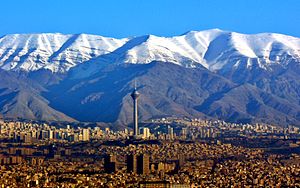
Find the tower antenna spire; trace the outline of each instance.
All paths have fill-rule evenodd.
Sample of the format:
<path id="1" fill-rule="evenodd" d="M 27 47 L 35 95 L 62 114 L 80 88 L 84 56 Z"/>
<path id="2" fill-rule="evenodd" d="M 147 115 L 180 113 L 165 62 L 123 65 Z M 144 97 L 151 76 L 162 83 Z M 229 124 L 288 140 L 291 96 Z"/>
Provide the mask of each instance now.
<path id="1" fill-rule="evenodd" d="M 136 85 L 136 78 L 134 81 L 134 88 L 136 91 L 137 86 L 136 88 L 137 83 Z"/>

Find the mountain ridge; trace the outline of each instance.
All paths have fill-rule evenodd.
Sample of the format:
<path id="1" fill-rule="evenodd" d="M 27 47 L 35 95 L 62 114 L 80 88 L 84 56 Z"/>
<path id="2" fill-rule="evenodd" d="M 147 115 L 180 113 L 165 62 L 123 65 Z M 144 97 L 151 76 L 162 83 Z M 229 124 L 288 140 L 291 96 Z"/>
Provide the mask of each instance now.
<path id="1" fill-rule="evenodd" d="M 140 120 L 146 120 L 150 118 L 176 115 L 186 117 L 216 118 L 232 122 L 267 123 L 276 123 L 282 125 L 291 124 L 300 125 L 300 39 L 282 34 L 267 33 L 247 35 L 234 32 L 213 29 L 202 31 L 191 31 L 179 36 L 167 37 L 161 37 L 153 35 L 147 35 L 117 39 L 95 35 L 81 34 L 68 35 L 58 34 L 11 35 L 0 38 L 0 74 L 3 78 L 0 82 L 0 112 L 7 118 L 17 118 L 56 121 L 84 121 L 113 123 L 117 125 L 128 125 L 132 122 L 130 93 L 135 79 L 139 80 L 139 89 L 142 96 L 140 102 Z"/>
<path id="2" fill-rule="evenodd" d="M 228 55 L 234 56 L 238 55 L 250 59 L 246 66 L 250 66 L 253 64 L 250 58 L 259 59 L 258 64 L 264 68 L 268 63 L 281 61 L 279 56 L 291 56 L 299 60 L 300 56 L 300 39 L 286 35 L 273 33 L 247 34 L 241 34 L 236 32 L 224 31 L 217 29 L 200 31 L 193 31 L 187 32 L 183 35 L 168 37 L 161 37 L 153 35 L 146 35 L 135 37 L 119 39 L 85 34 L 66 35 L 58 33 L 54 34 L 50 33 L 34 34 L 16 34 L 6 35 L 0 39 L 0 67 L 7 70 L 16 69 L 21 69 L 25 71 L 34 71 L 42 68 L 49 69 L 53 72 L 66 72 L 71 68 L 80 64 L 94 59 L 108 53 L 112 53 L 127 44 L 140 38 L 145 40 L 142 42 L 136 43 L 114 59 L 121 63 L 148 63 L 155 61 L 173 62 L 173 63 L 188 67 L 194 67 L 196 63 L 201 65 L 211 70 L 218 70 L 222 68 L 228 59 L 228 56 L 223 57 L 222 53 L 231 49 Z M 272 50 L 283 50 L 283 53 L 276 52 L 277 57 L 272 55 Z M 33 62 L 41 60 L 40 64 Z M 7 61 L 7 56 L 12 58 Z M 236 62 L 235 67 L 240 64 Z M 28 46 L 33 50 L 29 51 Z M 15 50 L 14 53 L 9 52 Z"/>

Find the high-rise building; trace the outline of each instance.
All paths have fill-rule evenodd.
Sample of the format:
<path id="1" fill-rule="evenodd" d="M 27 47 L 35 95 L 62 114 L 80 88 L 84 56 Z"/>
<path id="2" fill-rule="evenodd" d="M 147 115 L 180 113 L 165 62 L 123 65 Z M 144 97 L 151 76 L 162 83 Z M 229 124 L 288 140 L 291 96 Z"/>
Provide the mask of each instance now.
<path id="1" fill-rule="evenodd" d="M 31 137 L 35 139 L 37 138 L 37 130 L 36 132 L 35 130 L 31 132 Z"/>
<path id="2" fill-rule="evenodd" d="M 172 127 L 168 126 L 168 134 L 170 139 L 174 139 L 174 129 Z"/>
<path id="3" fill-rule="evenodd" d="M 138 174 L 149 175 L 150 173 L 150 160 L 149 155 L 145 154 L 141 154 L 143 155 L 139 155 L 137 158 L 137 172 Z"/>
<path id="4" fill-rule="evenodd" d="M 133 100 L 133 121 L 134 135 L 136 138 L 139 134 L 138 123 L 138 99 L 140 95 L 141 94 L 137 91 L 136 86 L 131 94 L 131 96 Z"/>
<path id="5" fill-rule="evenodd" d="M 110 133 L 110 128 L 108 127 L 105 128 L 105 133 L 108 134 Z"/>
<path id="6" fill-rule="evenodd" d="M 130 173 L 130 172 L 137 173 L 137 155 L 135 154 L 130 154 L 132 155 L 127 155 L 127 172 Z"/>
<path id="7" fill-rule="evenodd" d="M 89 141 L 90 139 L 90 133 L 89 129 L 83 129 L 82 134 L 82 140 L 85 141 Z"/>
<path id="8" fill-rule="evenodd" d="M 29 133 L 25 134 L 24 139 L 25 144 L 26 143 L 30 143 L 32 139 L 31 138 L 31 134 L 27 134 Z"/>
<path id="9" fill-rule="evenodd" d="M 49 138 L 51 141 L 54 137 L 54 133 L 53 130 L 48 130 Z"/>
<path id="10" fill-rule="evenodd" d="M 147 139 L 151 136 L 150 129 L 146 127 L 143 127 L 142 129 L 143 139 Z"/>
<path id="11" fill-rule="evenodd" d="M 187 135 L 187 128 L 182 128 L 181 133 L 182 138 L 185 139 L 186 139 Z"/>
<path id="12" fill-rule="evenodd" d="M 132 172 L 138 174 L 149 175 L 150 173 L 150 160 L 149 155 L 145 154 L 138 155 L 134 154 L 127 156 L 127 172 Z"/>
<path id="13" fill-rule="evenodd" d="M 48 131 L 44 130 L 41 130 L 39 133 L 39 139 L 43 139 L 48 138 Z"/>
<path id="14" fill-rule="evenodd" d="M 115 155 L 105 155 L 104 158 L 104 168 L 106 173 L 112 173 L 117 171 L 117 159 Z"/>

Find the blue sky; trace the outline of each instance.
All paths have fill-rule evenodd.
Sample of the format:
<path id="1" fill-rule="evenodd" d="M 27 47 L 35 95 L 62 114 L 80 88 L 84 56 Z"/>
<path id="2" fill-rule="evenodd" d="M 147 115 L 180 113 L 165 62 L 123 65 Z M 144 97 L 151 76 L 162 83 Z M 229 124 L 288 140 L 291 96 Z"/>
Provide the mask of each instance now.
<path id="1" fill-rule="evenodd" d="M 162 36 L 168 36 L 179 35 L 191 30 L 202 30 L 216 28 L 244 33 L 276 32 L 300 37 L 300 0 L 80 0 L 1 0 L 0 23 L 0 35 L 15 33 L 34 33 L 49 32 L 72 33 L 84 33 L 95 34 L 119 38 L 131 36 L 137 36 L 147 34 L 152 34 Z"/>

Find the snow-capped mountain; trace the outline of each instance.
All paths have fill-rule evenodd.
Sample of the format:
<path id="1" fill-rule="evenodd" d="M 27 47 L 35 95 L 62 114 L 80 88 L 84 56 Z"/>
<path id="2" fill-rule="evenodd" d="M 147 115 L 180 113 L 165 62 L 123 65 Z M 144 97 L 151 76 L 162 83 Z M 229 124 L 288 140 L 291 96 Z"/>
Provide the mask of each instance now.
<path id="1" fill-rule="evenodd" d="M 100 36 L 83 34 L 74 35 L 52 34 L 24 34 L 6 35 L 0 39 L 0 65 L 2 69 L 9 70 L 17 70 L 34 71 L 40 69 L 48 69 L 54 72 L 65 72 L 77 65 L 87 61 L 99 62 L 145 64 L 154 61 L 170 62 L 187 67 L 193 67 L 201 65 L 211 70 L 216 71 L 223 69 L 236 69 L 241 66 L 245 66 L 250 70 L 254 65 L 267 70 L 273 64 L 281 64 L 288 63 L 291 59 L 299 61 L 300 57 L 300 39 L 293 37 L 280 34 L 265 33 L 261 34 L 249 35 L 213 29 L 204 31 L 192 31 L 180 36 L 170 37 L 161 37 L 150 35 L 121 39 L 108 38 Z"/>
<path id="2" fill-rule="evenodd" d="M 103 54 L 110 53 L 124 44 L 129 39 L 116 39 L 93 35 L 80 34 L 74 35 L 52 34 L 11 34 L 0 38 L 0 65 L 2 69 L 9 70 L 14 70 L 35 71 L 41 69 L 48 69 L 54 72 L 65 72 L 76 65 Z"/>
<path id="3" fill-rule="evenodd" d="M 247 63 L 247 67 L 250 68 L 255 62 L 262 68 L 267 68 L 269 64 L 276 63 L 281 63 L 289 58 L 300 59 L 300 39 L 294 37 L 278 34 L 273 34 L 269 33 L 252 35 L 241 34 L 233 32 L 222 31 L 217 29 L 202 31 L 192 31 L 180 36 L 171 37 L 169 38 L 152 36 L 152 35 L 145 37 L 143 42 L 138 44 L 131 48 L 126 50 L 123 54 L 118 57 L 118 62 L 133 63 L 148 63 L 155 60 L 157 61 L 174 62 L 175 64 L 182 65 L 186 67 L 191 67 L 198 63 L 211 70 L 219 70 L 234 62 L 233 66 L 236 67 L 243 63 Z"/>
<path id="4" fill-rule="evenodd" d="M 0 105 L 0 113 L 6 118 L 17 118 L 56 121 L 70 121 L 77 120 L 82 121 L 114 123 L 123 125 L 127 125 L 132 122 L 131 109 L 132 102 L 129 94 L 132 90 L 134 80 L 138 80 L 138 88 L 141 94 L 139 110 L 141 121 L 154 117 L 162 117 L 174 115 L 189 117 L 197 117 L 216 118 L 234 122 L 261 122 L 274 123 L 282 125 L 293 124 L 300 126 L 300 38 L 279 34 L 266 33 L 249 35 L 215 29 L 203 31 L 191 31 L 179 36 L 169 37 L 161 37 L 150 35 L 120 39 L 109 38 L 100 36 L 83 34 L 74 35 L 52 34 L 21 34 L 7 35 L 0 38 Z"/>

